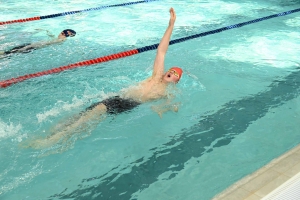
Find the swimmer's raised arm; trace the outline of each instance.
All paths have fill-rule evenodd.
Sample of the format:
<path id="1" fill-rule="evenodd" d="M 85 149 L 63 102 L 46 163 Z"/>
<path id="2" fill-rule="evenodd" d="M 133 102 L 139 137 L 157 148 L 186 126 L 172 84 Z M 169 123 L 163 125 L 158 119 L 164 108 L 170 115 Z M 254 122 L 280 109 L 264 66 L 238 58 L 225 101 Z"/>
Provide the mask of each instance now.
<path id="1" fill-rule="evenodd" d="M 152 78 L 159 79 L 163 76 L 164 72 L 164 65 L 165 55 L 168 49 L 169 44 L 172 33 L 174 26 L 176 18 L 176 14 L 174 9 L 172 8 L 171 7 L 169 11 L 170 13 L 170 17 L 169 24 L 162 38 L 158 47 L 156 56 L 153 68 L 153 71 Z"/>

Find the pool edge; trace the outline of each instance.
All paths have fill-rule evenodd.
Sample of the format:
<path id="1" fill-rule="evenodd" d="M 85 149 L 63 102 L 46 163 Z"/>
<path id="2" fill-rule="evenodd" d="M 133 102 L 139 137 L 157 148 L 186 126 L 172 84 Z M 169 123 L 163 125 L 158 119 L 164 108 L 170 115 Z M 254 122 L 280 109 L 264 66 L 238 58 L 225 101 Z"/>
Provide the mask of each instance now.
<path id="1" fill-rule="evenodd" d="M 241 179 L 211 199 L 214 200 L 255 200 L 262 199 L 282 185 L 290 180 L 300 172 L 300 145 L 297 146 L 278 157 L 274 159 L 266 165 L 261 168 L 253 173 Z"/>

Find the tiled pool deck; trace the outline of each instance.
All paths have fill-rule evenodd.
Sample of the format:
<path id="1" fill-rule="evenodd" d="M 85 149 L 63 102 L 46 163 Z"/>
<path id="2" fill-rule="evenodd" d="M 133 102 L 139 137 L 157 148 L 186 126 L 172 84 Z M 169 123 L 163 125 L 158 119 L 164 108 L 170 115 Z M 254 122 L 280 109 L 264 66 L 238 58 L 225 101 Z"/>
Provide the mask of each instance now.
<path id="1" fill-rule="evenodd" d="M 288 182 L 289 180 L 300 172 L 300 145 L 299 145 L 278 158 L 275 159 L 268 164 L 252 174 L 247 176 L 234 184 L 224 191 L 213 198 L 213 200 L 259 200 L 265 197 L 270 193 L 283 184 Z"/>

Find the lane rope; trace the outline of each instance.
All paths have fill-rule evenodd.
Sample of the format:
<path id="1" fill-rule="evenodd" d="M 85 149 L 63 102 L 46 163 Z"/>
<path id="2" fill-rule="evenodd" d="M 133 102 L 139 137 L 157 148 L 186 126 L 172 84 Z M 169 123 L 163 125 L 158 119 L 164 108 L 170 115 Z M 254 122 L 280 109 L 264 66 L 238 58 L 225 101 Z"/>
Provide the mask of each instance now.
<path id="1" fill-rule="evenodd" d="M 109 61 L 125 57 L 144 52 L 157 49 L 159 43 L 127 51 L 98 58 L 75 63 L 60 67 L 48 70 L 26 75 L 13 78 L 6 80 L 0 81 L 0 88 L 4 88 L 13 84 L 29 79 L 46 75 L 57 73 L 64 71 L 84 66 L 86 66 Z M 232 25 L 217 29 L 181 38 L 173 40 L 171 40 L 169 44 L 171 45 L 200 37 L 222 32 L 223 31 L 230 30 L 235 28 L 239 28 L 243 26 L 269 19 L 277 17 L 285 16 L 300 11 L 300 8 L 268 16 L 245 22 Z"/>
<path id="2" fill-rule="evenodd" d="M 157 0 L 145 0 L 141 1 L 131 2 L 118 4 L 103 6 L 81 10 L 65 12 L 61 13 L 53 14 L 49 15 L 32 17 L 28 18 L 12 20 L 0 22 L 0 25 L 10 24 L 17 23 L 21 23 L 26 22 L 39 20 L 52 18 L 69 15 L 75 14 L 83 12 L 99 10 L 107 8 L 115 7 L 126 6 L 136 4 L 145 3 L 155 1 L 159 1 Z"/>

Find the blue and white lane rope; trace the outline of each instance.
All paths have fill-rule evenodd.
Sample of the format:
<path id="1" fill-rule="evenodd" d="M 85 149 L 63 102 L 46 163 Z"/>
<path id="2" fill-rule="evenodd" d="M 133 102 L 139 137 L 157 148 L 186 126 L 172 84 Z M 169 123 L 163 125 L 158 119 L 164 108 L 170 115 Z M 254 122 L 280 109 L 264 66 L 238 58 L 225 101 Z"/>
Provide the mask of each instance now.
<path id="1" fill-rule="evenodd" d="M 61 13 L 53 14 L 49 15 L 32 17 L 28 18 L 20 19 L 13 20 L 0 22 L 0 25 L 10 24 L 15 23 L 19 23 L 33 21 L 45 19 L 53 18 L 62 16 L 75 14 L 90 11 L 100 10 L 102 9 L 114 7 L 127 6 L 135 4 L 145 3 L 155 1 L 159 1 L 157 0 L 143 0 L 141 1 L 131 2 L 118 4 L 103 6 L 81 10 L 65 12 Z"/>
<path id="2" fill-rule="evenodd" d="M 300 8 L 299 8 L 297 9 L 296 9 L 285 12 L 264 17 L 253 20 L 232 25 L 217 29 L 201 33 L 185 37 L 173 40 L 170 41 L 170 45 L 182 42 L 188 40 L 213 34 L 232 29 L 237 28 L 239 28 L 243 26 L 259 22 L 273 18 L 278 17 L 285 16 L 290 14 L 295 13 L 300 11 Z M 139 53 L 150 50 L 158 49 L 157 48 L 159 44 L 155 44 L 153 45 L 147 46 L 140 48 L 137 49 Z"/>

